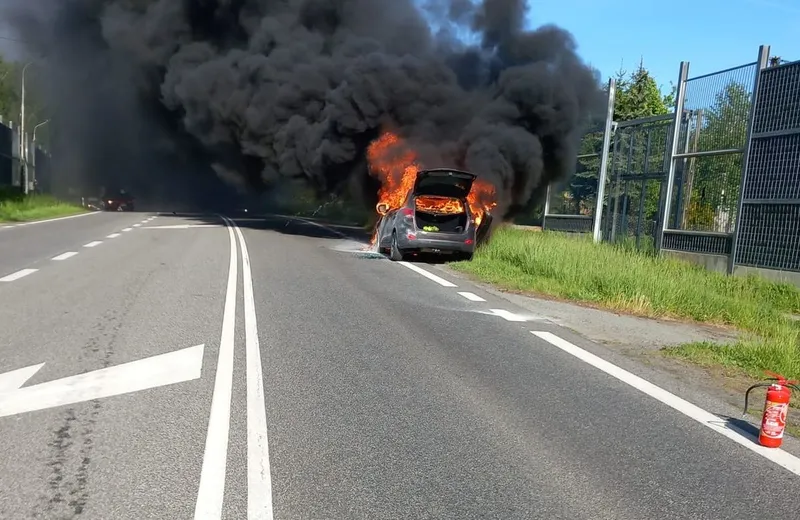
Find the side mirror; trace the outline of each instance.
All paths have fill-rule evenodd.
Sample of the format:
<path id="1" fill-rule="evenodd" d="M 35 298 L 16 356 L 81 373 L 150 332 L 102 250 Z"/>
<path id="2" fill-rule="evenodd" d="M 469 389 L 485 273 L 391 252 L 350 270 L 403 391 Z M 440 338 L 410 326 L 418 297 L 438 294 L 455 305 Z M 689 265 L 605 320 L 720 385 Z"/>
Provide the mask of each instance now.
<path id="1" fill-rule="evenodd" d="M 384 216 L 389 212 L 390 207 L 389 204 L 385 203 L 380 203 L 376 205 L 376 210 L 379 215 Z"/>

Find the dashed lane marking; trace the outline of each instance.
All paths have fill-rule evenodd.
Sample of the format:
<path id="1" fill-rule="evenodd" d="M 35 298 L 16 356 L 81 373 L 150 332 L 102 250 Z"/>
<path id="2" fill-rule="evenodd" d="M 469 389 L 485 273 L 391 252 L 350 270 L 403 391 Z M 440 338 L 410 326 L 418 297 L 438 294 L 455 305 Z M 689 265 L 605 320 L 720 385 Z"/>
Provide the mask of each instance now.
<path id="1" fill-rule="evenodd" d="M 94 241 L 84 245 L 83 247 L 88 248 L 92 248 L 97 246 L 98 245 L 102 244 L 102 241 Z"/>
<path id="2" fill-rule="evenodd" d="M 414 264 L 409 263 L 404 261 L 395 262 L 415 272 L 444 287 L 453 288 L 458 286 L 456 285 Z"/>
<path id="3" fill-rule="evenodd" d="M 479 296 L 471 292 L 458 292 L 458 294 L 470 301 L 475 302 L 485 302 L 486 300 Z"/>
<path id="4" fill-rule="evenodd" d="M 77 252 L 66 252 L 52 258 L 52 260 L 57 261 L 62 261 L 70 258 L 78 254 Z"/>
<path id="5" fill-rule="evenodd" d="M 106 238 L 112 239 L 121 236 L 121 234 L 119 233 L 113 233 L 109 235 Z"/>
<path id="6" fill-rule="evenodd" d="M 38 269 L 24 269 L 8 275 L 2 278 L 0 278 L 0 282 L 10 282 L 15 281 L 19 279 L 34 273 L 38 271 Z"/>

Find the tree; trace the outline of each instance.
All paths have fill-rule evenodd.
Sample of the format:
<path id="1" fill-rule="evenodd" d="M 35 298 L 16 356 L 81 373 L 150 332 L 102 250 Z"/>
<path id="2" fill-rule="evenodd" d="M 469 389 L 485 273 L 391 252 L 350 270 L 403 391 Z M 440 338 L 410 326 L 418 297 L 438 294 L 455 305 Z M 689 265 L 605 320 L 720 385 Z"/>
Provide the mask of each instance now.
<path id="1" fill-rule="evenodd" d="M 635 71 L 629 74 L 621 70 L 616 73 L 616 91 L 614 109 L 614 121 L 619 122 L 629 121 L 652 116 L 668 114 L 674 105 L 675 86 L 667 96 L 662 94 L 655 79 L 641 62 Z M 563 195 L 551 197 L 551 213 L 561 212 L 576 214 L 592 214 L 596 205 L 597 184 L 602 146 L 604 121 L 598 121 L 596 126 L 582 140 L 576 172 L 570 180 Z M 641 173 L 645 167 L 646 142 L 641 136 L 623 132 L 618 137 L 618 153 L 628 155 L 628 147 L 634 147 L 631 151 L 632 163 L 631 170 Z M 648 182 L 645 186 L 645 204 L 646 218 L 653 218 L 657 215 L 660 192 L 658 182 Z M 612 178 L 611 189 L 607 193 L 607 198 L 614 187 Z M 609 176 L 613 173 L 609 166 Z M 650 163 L 648 169 L 654 169 Z"/>

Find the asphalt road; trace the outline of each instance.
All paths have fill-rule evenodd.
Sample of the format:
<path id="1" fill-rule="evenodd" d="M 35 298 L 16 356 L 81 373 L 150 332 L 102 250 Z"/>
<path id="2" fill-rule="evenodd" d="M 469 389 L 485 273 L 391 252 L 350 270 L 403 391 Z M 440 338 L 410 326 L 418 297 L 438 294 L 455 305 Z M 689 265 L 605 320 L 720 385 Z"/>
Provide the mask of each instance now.
<path id="1" fill-rule="evenodd" d="M 701 412 L 581 353 L 605 351 L 433 266 L 402 265 L 359 251 L 357 242 L 313 223 L 276 217 L 237 219 L 238 229 L 215 217 L 138 214 L 101 214 L 0 231 L 0 280 L 0 329 L 0 519 L 89 519 L 385 519 L 741 519 L 799 510 L 800 462 L 785 451 L 765 453 L 738 433 L 727 435 L 697 419 Z"/>

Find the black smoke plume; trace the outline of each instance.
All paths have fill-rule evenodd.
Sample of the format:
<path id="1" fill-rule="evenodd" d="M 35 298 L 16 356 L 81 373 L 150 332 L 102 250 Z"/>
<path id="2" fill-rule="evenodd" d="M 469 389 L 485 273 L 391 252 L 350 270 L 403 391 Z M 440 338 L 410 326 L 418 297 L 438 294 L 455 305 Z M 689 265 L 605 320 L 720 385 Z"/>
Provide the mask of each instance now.
<path id="1" fill-rule="evenodd" d="M 375 204 L 377 187 L 366 166 L 365 150 L 383 129 L 392 128 L 423 156 L 425 166 L 453 166 L 469 169 L 498 187 L 498 209 L 506 218 L 540 200 L 548 183 L 571 175 L 580 138 L 588 120 L 601 108 L 603 97 L 595 71 L 580 61 L 572 35 L 552 25 L 530 31 L 523 28 L 526 0 L 94 0 L 3 0 L 3 12 L 33 53 L 44 56 L 41 71 L 50 104 L 56 112 L 56 175 L 75 183 L 78 179 L 91 184 L 125 183 L 154 197 L 179 193 L 220 195 L 219 180 L 255 194 L 297 179 L 324 195 L 355 187 L 367 204 Z"/>

